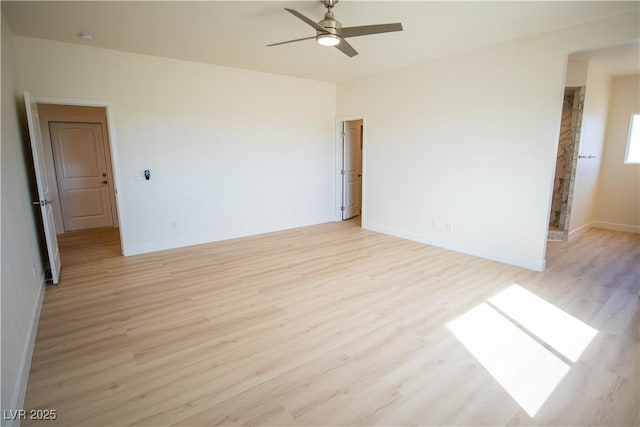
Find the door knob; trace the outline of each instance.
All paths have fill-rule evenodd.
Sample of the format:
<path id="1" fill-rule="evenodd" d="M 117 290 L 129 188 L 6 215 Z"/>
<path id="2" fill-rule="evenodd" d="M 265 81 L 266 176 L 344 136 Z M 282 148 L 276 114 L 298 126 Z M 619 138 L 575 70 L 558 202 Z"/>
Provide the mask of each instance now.
<path id="1" fill-rule="evenodd" d="M 106 180 L 102 181 L 102 184 L 107 184 L 108 182 L 109 181 Z"/>
<path id="2" fill-rule="evenodd" d="M 102 177 L 106 177 L 108 175 L 106 173 L 102 173 Z"/>
<path id="3" fill-rule="evenodd" d="M 45 206 L 52 203 L 52 200 L 42 200 L 40 201 L 35 201 L 31 203 L 34 205 Z"/>

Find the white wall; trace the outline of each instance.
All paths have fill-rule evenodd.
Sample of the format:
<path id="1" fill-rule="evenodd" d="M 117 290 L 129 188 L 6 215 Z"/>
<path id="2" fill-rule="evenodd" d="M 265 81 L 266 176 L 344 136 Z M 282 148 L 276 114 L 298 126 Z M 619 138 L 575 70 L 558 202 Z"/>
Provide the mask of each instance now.
<path id="1" fill-rule="evenodd" d="M 567 65 L 566 75 L 565 82 L 565 86 L 570 87 L 578 87 L 586 85 L 588 69 L 588 62 L 573 60 L 572 61 L 570 56 Z"/>
<path id="2" fill-rule="evenodd" d="M 12 34 L 4 15 L 2 15 L 1 54 L 1 124 L 1 292 L 1 376 L 2 410 L 21 409 L 24 396 L 43 292 L 43 272 L 37 234 L 36 215 L 40 212 L 32 206 L 31 189 L 28 177 L 31 172 L 29 165 L 31 161 L 22 123 L 19 117 L 23 115 L 24 104 L 17 90 L 18 82 L 15 66 L 14 49 Z"/>
<path id="3" fill-rule="evenodd" d="M 127 255 L 325 222 L 333 220 L 335 85 L 327 83 L 250 71 L 21 37 L 15 37 L 21 87 L 36 96 L 92 99 L 112 102 L 116 130 L 112 140 L 117 149 L 115 161 L 120 170 L 117 178 L 121 225 Z M 134 181 L 134 173 L 151 170 L 151 181 Z"/>
<path id="4" fill-rule="evenodd" d="M 567 57 L 569 52 L 605 46 L 638 37 L 638 13 L 631 13 L 462 54 L 362 80 L 338 85 L 337 115 L 342 116 L 367 114 L 367 143 L 365 149 L 365 187 L 366 213 L 364 227 L 534 269 L 544 269 L 544 257 Z M 452 223 L 451 231 L 447 231 L 446 222 Z"/>
<path id="5" fill-rule="evenodd" d="M 626 231 L 640 232 L 640 164 L 624 164 L 628 136 L 630 115 L 640 113 L 640 75 L 627 76 L 614 78 L 612 84 L 602 164 L 599 181 L 594 225 Z"/>
<path id="6" fill-rule="evenodd" d="M 569 230 L 569 234 L 589 225 L 592 221 L 595 210 L 596 200 L 604 142 L 608 111 L 610 86 L 610 78 L 606 71 L 594 63 L 589 63 L 587 76 L 581 133 L 579 145 L 579 155 L 596 156 L 591 159 L 586 158 L 578 159 L 576 172 Z"/>

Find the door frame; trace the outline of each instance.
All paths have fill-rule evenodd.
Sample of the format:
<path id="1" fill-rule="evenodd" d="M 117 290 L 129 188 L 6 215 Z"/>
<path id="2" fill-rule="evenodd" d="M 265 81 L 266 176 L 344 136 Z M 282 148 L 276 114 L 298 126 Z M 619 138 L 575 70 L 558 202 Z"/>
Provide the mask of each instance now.
<path id="1" fill-rule="evenodd" d="M 116 129 L 112 103 L 108 101 L 68 98 L 46 97 L 38 97 L 32 96 L 33 101 L 39 104 L 53 104 L 69 106 L 100 107 L 105 108 L 106 114 L 106 125 L 108 130 L 109 142 L 109 153 L 111 160 L 111 164 L 115 196 L 115 209 L 119 226 L 121 250 L 122 255 L 127 256 L 126 247 L 125 234 L 126 225 L 121 208 L 123 201 L 119 160 L 118 154 Z"/>
<path id="2" fill-rule="evenodd" d="M 341 172 L 343 161 L 343 128 L 345 121 L 362 120 L 363 131 L 362 140 L 362 172 L 361 205 L 361 227 L 365 228 L 366 220 L 366 205 L 365 201 L 366 187 L 366 172 L 367 130 L 367 125 L 366 114 L 357 114 L 359 115 L 342 116 L 336 117 L 335 134 L 335 176 L 334 197 L 335 202 L 334 219 L 337 223 L 342 221 L 342 213 L 341 209 L 343 197 L 342 178 Z"/>

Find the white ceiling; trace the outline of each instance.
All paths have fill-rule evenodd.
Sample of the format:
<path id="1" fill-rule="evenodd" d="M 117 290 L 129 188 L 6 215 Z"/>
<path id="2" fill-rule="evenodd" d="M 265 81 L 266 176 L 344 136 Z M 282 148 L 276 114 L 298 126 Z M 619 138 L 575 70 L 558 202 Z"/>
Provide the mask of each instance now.
<path id="1" fill-rule="evenodd" d="M 573 54 L 569 59 L 587 62 L 594 62 L 602 66 L 612 76 L 620 76 L 640 73 L 640 41 L 636 40 L 622 45 Z"/>
<path id="2" fill-rule="evenodd" d="M 249 69 L 333 82 L 347 81 L 425 61 L 430 59 L 622 13 L 639 8 L 639 2 L 589 1 L 438 2 L 430 1 L 357 1 L 341 0 L 334 10 L 335 16 L 345 26 L 400 22 L 404 25 L 404 32 L 375 35 L 348 39 L 360 54 L 350 59 L 336 49 L 320 46 L 313 40 L 266 48 L 265 44 L 314 35 L 314 30 L 282 8 L 287 7 L 295 9 L 316 21 L 321 19 L 324 9 L 319 1 L 205 1 L 187 2 L 149 1 L 127 2 L 62 1 L 27 2 L 2 1 L 2 8 L 15 34 L 132 52 Z M 95 41 L 84 41 L 76 36 L 82 31 L 93 32 L 96 36 Z"/>

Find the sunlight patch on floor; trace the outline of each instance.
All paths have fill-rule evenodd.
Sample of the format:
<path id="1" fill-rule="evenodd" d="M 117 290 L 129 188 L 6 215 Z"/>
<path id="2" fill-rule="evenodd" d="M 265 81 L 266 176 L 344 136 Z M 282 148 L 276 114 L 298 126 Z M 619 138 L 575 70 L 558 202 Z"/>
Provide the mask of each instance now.
<path id="1" fill-rule="evenodd" d="M 584 350 L 596 335 L 598 331 L 541 298 L 518 285 L 515 284 L 487 300 L 493 305 L 509 317 L 546 343 L 572 362 L 576 362 Z"/>
<path id="2" fill-rule="evenodd" d="M 447 324 L 448 328 L 494 378 L 531 417 L 535 415 L 571 368 L 564 360 L 540 343 L 543 342 L 571 362 L 575 362 L 596 334 L 596 330 L 518 285 L 514 284 L 503 291 L 488 299 L 488 303 L 482 303 Z"/>
<path id="3" fill-rule="evenodd" d="M 528 414 L 533 417 L 570 368 L 569 366 L 522 331 L 488 304 L 483 303 L 446 325 L 471 353 Z"/>

